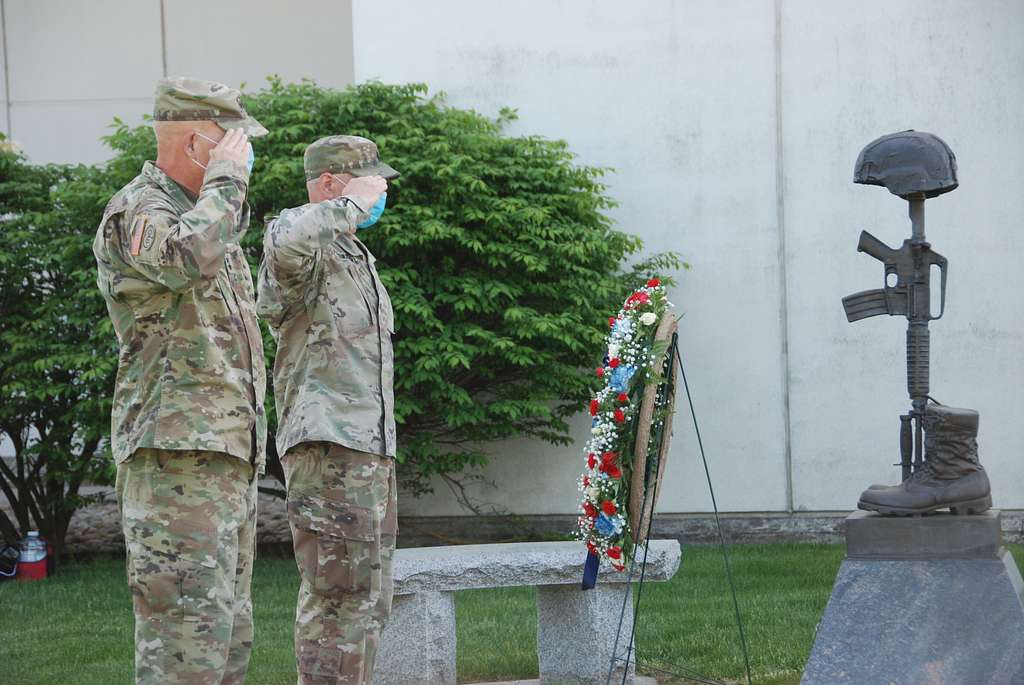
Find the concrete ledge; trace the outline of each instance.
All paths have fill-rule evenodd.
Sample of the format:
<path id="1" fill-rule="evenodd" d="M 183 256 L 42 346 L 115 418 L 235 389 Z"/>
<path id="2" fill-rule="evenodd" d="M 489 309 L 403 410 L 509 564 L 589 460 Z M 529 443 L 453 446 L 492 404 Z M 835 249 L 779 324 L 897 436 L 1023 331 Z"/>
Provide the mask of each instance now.
<path id="1" fill-rule="evenodd" d="M 566 514 L 521 516 L 488 516 L 400 517 L 399 546 L 405 547 L 487 542 L 506 539 L 511 534 L 543 536 L 563 535 L 575 528 L 577 516 Z M 772 512 L 722 513 L 721 520 L 727 539 L 735 544 L 791 542 L 836 543 L 843 542 L 849 510 L 841 511 L 797 512 L 792 513 Z M 713 514 L 658 512 L 654 521 L 653 538 L 677 539 L 681 544 L 713 544 L 719 542 Z M 1024 510 L 1003 510 L 1001 520 L 1004 542 L 1024 543 Z"/>
<path id="2" fill-rule="evenodd" d="M 857 511 L 847 517 L 847 557 L 853 559 L 998 559 L 1002 546 L 1001 516 L 999 510 L 990 510 L 980 515 L 961 516 L 945 513 L 916 517 L 883 516 L 875 512 Z"/>
<path id="3" fill-rule="evenodd" d="M 399 548 L 496 542 L 514 537 L 525 541 L 563 538 L 576 527 L 576 514 L 556 514 L 552 515 L 494 516 L 399 517 Z M 796 512 L 791 514 L 775 512 L 725 513 L 720 517 L 728 540 L 734 544 L 788 542 L 838 543 L 844 539 L 846 512 Z M 106 494 L 103 502 L 79 509 L 72 519 L 66 541 L 66 551 L 74 556 L 114 552 L 124 554 L 124 544 L 119 515 L 110 489 L 93 488 L 91 494 Z M 659 513 L 655 520 L 654 538 L 678 540 L 682 544 L 717 544 L 717 532 L 713 515 L 702 513 Z M 257 540 L 261 555 L 291 555 L 291 536 L 283 500 L 267 495 L 259 497 Z M 1024 542 L 1024 510 L 1003 510 L 1001 520 L 1004 542 Z M 6 500 L 0 494 L 0 508 L 6 507 Z"/>

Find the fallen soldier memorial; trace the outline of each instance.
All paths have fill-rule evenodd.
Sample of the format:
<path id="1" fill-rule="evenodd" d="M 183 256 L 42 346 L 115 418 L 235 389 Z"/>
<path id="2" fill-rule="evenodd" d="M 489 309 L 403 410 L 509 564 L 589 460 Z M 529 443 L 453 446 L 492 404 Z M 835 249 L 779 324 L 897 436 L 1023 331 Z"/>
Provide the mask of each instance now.
<path id="1" fill-rule="evenodd" d="M 947 260 L 932 250 L 924 235 L 924 200 L 955 190 L 958 185 L 956 159 L 945 142 L 930 133 L 906 131 L 881 137 L 864 148 L 857 161 L 854 179 L 857 183 L 882 186 L 908 202 L 913 235 L 894 250 L 864 231 L 857 248 L 885 263 L 885 288 L 854 294 L 842 300 L 849 322 L 883 314 L 907 317 L 907 383 L 912 409 L 900 418 L 900 460 L 903 482 L 894 486 L 872 485 L 861 494 L 857 511 L 846 519 L 847 556 L 841 567 L 803 677 L 803 685 L 883 683 L 980 683 L 999 685 L 1024 682 L 1024 582 L 1011 555 L 1003 545 L 999 511 L 992 510 L 989 480 L 977 457 L 978 412 L 945 406 L 931 398 L 928 323 L 945 314 Z M 933 265 L 941 274 L 939 313 L 933 312 L 930 277 Z"/>

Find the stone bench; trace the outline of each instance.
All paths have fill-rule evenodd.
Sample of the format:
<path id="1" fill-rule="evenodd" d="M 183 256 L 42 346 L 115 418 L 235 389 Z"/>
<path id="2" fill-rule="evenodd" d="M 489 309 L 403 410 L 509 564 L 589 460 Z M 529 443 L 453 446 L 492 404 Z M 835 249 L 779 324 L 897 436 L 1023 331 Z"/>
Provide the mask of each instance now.
<path id="1" fill-rule="evenodd" d="M 581 542 L 538 542 L 397 549 L 394 562 L 395 592 L 392 615 L 382 636 L 373 685 L 456 685 L 456 626 L 454 593 L 459 590 L 517 586 L 537 586 L 537 637 L 540 683 L 571 683 L 605 685 L 624 596 L 629 589 L 625 584 L 628 574 L 603 569 L 594 590 L 580 590 L 585 549 Z M 652 540 L 648 551 L 645 581 L 666 581 L 672 578 L 680 565 L 681 551 L 677 540 Z M 626 604 L 623 634 L 627 642 L 619 642 L 619 655 L 624 654 L 633 619 L 632 595 Z M 626 682 L 633 683 L 632 669 Z M 622 671 L 614 682 L 621 682 Z"/>

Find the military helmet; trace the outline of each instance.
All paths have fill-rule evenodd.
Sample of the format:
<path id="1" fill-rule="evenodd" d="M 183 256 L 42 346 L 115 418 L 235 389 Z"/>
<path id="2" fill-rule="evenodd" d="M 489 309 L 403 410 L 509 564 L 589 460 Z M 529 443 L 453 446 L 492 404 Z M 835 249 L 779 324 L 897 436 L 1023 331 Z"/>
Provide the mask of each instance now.
<path id="1" fill-rule="evenodd" d="M 868 144 L 859 154 L 855 168 L 854 183 L 884 186 L 892 193 L 906 199 L 911 196 L 922 195 L 928 199 L 953 190 L 958 187 L 956 159 L 951 149 L 942 139 L 930 133 L 908 130 L 883 136 Z"/>

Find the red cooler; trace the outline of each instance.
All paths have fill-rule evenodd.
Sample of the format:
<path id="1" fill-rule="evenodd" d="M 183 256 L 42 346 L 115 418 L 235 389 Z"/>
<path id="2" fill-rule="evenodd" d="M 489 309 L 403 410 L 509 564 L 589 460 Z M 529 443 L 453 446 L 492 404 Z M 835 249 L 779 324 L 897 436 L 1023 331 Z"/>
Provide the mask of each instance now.
<path id="1" fill-rule="evenodd" d="M 16 580 L 41 580 L 47 577 L 47 543 L 39 535 L 38 531 L 30 531 L 27 536 L 21 543 L 21 549 L 17 569 Z"/>

